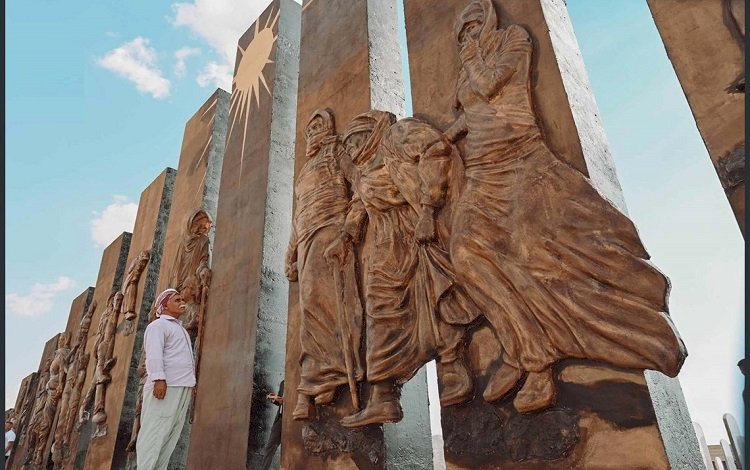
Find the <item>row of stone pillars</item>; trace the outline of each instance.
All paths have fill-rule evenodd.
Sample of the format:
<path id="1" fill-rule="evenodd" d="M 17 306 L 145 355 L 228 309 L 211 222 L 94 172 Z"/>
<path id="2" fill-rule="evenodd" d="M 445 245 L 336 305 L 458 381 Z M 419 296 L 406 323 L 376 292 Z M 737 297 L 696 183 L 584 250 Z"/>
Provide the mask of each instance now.
<path id="1" fill-rule="evenodd" d="M 468 2 L 403 0 L 410 83 L 404 83 L 396 0 L 305 0 L 301 6 L 291 0 L 275 0 L 239 40 L 232 95 L 218 89 L 187 124 L 178 170 L 166 169 L 142 195 L 134 234 L 124 234 L 105 250 L 97 283 L 74 302 L 66 332 L 74 333 L 92 300 L 100 305 L 91 322 L 96 325 L 109 295 L 120 288 L 125 268 L 142 250 L 151 249 L 151 265 L 139 283 L 139 320 L 133 335 L 118 334 L 107 409 L 109 433 L 94 439 L 86 426 L 76 435 L 75 454 L 65 468 L 123 468 L 134 465 L 126 450 L 136 402 L 141 341 L 153 297 L 167 285 L 168 262 L 174 255 L 187 213 L 201 206 L 214 218 L 212 277 L 194 419 L 186 428 L 169 468 L 258 468 L 277 411 L 264 398 L 285 380 L 285 403 L 295 404 L 299 377 L 299 292 L 284 276 L 284 257 L 291 230 L 294 178 L 304 162 L 306 120 L 315 109 L 330 106 L 341 124 L 370 109 L 388 110 L 400 118 L 405 115 L 405 90 L 410 91 L 414 115 L 444 130 L 449 123 L 458 64 L 453 27 L 457 15 Z M 745 57 L 734 41 L 745 32 L 737 1 L 698 2 L 688 5 L 678 0 L 654 0 L 650 6 L 722 182 L 744 233 L 744 158 L 744 75 L 733 67 Z M 622 212 L 627 211 L 573 29 L 563 0 L 493 0 L 501 25 L 521 24 L 530 32 L 534 46 L 533 91 L 535 110 L 550 149 L 564 161 L 588 177 L 598 192 Z M 576 367 L 575 363 L 560 373 L 571 387 L 584 386 L 603 376 L 614 383 L 607 398 L 624 409 L 641 410 L 643 423 L 626 433 L 614 428 L 593 411 L 581 425 L 587 436 L 558 463 L 564 467 L 607 465 L 615 457 L 621 465 L 654 468 L 702 468 L 700 452 L 678 381 L 647 370 L 645 377 L 605 368 Z M 377 429 L 362 448 L 331 447 L 312 452 L 303 423 L 292 419 L 291 412 L 284 413 L 281 468 L 431 468 L 433 458 L 425 368 L 403 388 L 404 420 Z M 459 434 L 471 431 L 468 420 L 479 408 L 469 405 L 465 415 L 443 414 L 448 468 L 470 468 L 479 461 L 489 469 L 508 465 L 502 458 L 471 460 L 462 456 Z M 487 340 L 471 352 L 478 362 L 492 361 L 499 350 L 492 335 L 480 330 L 474 334 Z M 31 391 L 55 345 L 48 346 L 38 372 L 25 380 Z M 23 438 L 9 465 L 21 469 L 25 448 Z M 92 384 L 95 364 L 89 363 L 84 390 Z M 721 70 L 721 79 L 703 77 L 701 70 Z"/>

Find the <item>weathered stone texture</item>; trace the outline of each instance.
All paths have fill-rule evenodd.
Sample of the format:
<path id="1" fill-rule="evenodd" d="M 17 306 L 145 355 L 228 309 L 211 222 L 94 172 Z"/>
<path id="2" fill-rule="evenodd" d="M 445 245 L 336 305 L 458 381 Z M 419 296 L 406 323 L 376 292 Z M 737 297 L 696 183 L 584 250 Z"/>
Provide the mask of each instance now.
<path id="1" fill-rule="evenodd" d="M 104 249 L 94 292 L 93 301 L 97 303 L 97 307 L 92 316 L 91 327 L 86 347 L 86 351 L 92 354 L 88 366 L 81 399 L 82 405 L 86 394 L 94 380 L 94 375 L 96 364 L 93 353 L 97 336 L 96 332 L 101 318 L 105 310 L 109 296 L 120 289 L 126 267 L 132 233 L 124 232 Z M 83 468 L 84 466 L 93 430 L 90 419 L 78 432 L 74 431 L 70 446 L 72 454 L 73 468 Z M 93 401 L 88 409 L 93 412 Z"/>
<path id="2" fill-rule="evenodd" d="M 745 229 L 744 199 L 745 125 L 745 61 L 744 42 L 745 0 L 718 0 L 712 1 L 690 0 L 648 0 L 649 7 L 665 47 L 694 116 L 696 123 L 743 234 Z"/>
<path id="3" fill-rule="evenodd" d="M 276 408 L 270 410 L 265 395 L 276 390 L 283 375 L 283 342 L 286 323 L 286 281 L 283 275 L 283 252 L 289 233 L 288 215 L 291 207 L 291 158 L 294 121 L 293 111 L 296 94 L 296 55 L 298 50 L 299 6 L 290 0 L 276 0 L 257 19 L 258 35 L 254 24 L 240 39 L 235 75 L 241 74 L 233 90 L 229 116 L 229 129 L 222 170 L 212 265 L 213 274 L 209 294 L 208 315 L 206 319 L 194 419 L 188 457 L 188 468 L 242 468 L 255 466 L 267 438 Z M 270 62 L 262 66 L 263 84 L 258 77 L 249 77 L 242 63 L 243 56 L 265 53 Z M 266 57 L 251 57 L 247 60 L 265 62 Z M 272 43 L 269 33 L 277 38 Z"/>
<path id="4" fill-rule="evenodd" d="M 121 313 L 115 338 L 114 355 L 117 361 L 111 371 L 112 383 L 107 387 L 105 407 L 107 417 L 106 426 L 107 430 L 106 435 L 94 438 L 90 442 L 84 468 L 95 469 L 111 467 L 118 468 L 123 467 L 127 457 L 125 450 L 129 440 L 138 388 L 138 365 L 140 357 L 141 345 L 151 305 L 156 295 L 156 283 L 162 259 L 163 245 L 170 212 L 172 194 L 176 173 L 174 169 L 166 168 L 141 194 L 126 266 L 130 266 L 144 250 L 150 250 L 151 255 L 145 270 L 140 276 L 137 287 L 135 304 L 137 317 L 130 326 Z"/>

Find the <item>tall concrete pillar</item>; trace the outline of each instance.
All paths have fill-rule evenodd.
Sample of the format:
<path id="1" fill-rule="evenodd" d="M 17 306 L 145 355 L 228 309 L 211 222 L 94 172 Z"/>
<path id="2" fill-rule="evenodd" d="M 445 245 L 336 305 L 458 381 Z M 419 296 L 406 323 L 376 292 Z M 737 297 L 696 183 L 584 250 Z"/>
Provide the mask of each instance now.
<path id="1" fill-rule="evenodd" d="M 442 421 L 447 467 L 455 469 L 486 465 L 490 468 L 523 468 L 527 465 L 544 465 L 548 468 L 598 467 L 610 465 L 616 461 L 623 466 L 658 468 L 699 468 L 703 465 L 697 441 L 678 382 L 655 372 L 640 373 L 611 367 L 603 363 L 556 363 L 557 405 L 537 416 L 516 412 L 509 399 L 488 403 L 483 400 L 482 391 L 503 360 L 503 346 L 487 324 L 481 324 L 470 335 L 467 357 L 475 374 L 475 397 L 473 402 L 442 408 Z M 512 25 L 520 25 L 528 33 L 532 47 L 530 74 L 533 115 L 547 146 L 558 159 L 585 175 L 597 192 L 624 215 L 627 211 L 596 104 L 564 0 L 491 0 L 498 22 L 494 27 L 505 31 Z M 404 0 L 407 40 L 414 115 L 444 131 L 456 120 L 456 88 L 461 70 L 456 25 L 460 15 L 471 2 L 425 2 L 417 0 Z M 474 15 L 483 15 L 487 2 L 475 2 Z M 479 36 L 479 47 L 501 47 L 491 45 L 487 36 Z M 498 77 L 508 72 L 501 62 L 493 72 Z M 627 421 L 621 413 L 638 413 L 639 420 Z M 527 47 L 519 41 L 511 46 L 507 38 L 507 50 Z M 588 392 L 588 405 L 574 403 Z M 598 396 L 607 402 L 597 405 Z"/>
<path id="2" fill-rule="evenodd" d="M 745 47 L 745 0 L 715 0 L 711 1 L 695 0 L 648 0 L 648 4 L 660 35 L 691 109 L 699 130 L 744 237 L 745 225 Z"/>

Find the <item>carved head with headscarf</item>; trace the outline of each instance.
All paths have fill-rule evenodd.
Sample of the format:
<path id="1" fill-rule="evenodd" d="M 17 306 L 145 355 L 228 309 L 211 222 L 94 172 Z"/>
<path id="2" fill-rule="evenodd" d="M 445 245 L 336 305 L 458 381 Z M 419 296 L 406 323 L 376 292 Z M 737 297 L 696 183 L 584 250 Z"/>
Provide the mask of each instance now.
<path id="1" fill-rule="evenodd" d="M 354 164 L 358 166 L 368 162 L 375 154 L 382 138 L 387 130 L 396 120 L 395 116 L 391 113 L 383 111 L 373 110 L 356 116 L 348 125 L 344 133 L 342 140 L 346 151 Z"/>
<path id="2" fill-rule="evenodd" d="M 319 109 L 313 112 L 309 119 L 305 129 L 306 149 L 306 157 L 310 158 L 315 155 L 324 143 L 327 137 L 335 137 L 335 123 L 333 114 L 330 109 Z"/>
<path id="3" fill-rule="evenodd" d="M 468 36 L 479 42 L 480 46 L 485 47 L 491 38 L 492 34 L 497 29 L 498 21 L 496 12 L 491 0 L 473 0 L 459 15 L 455 27 L 455 36 L 460 48 Z"/>
<path id="4" fill-rule="evenodd" d="M 210 254 L 210 244 L 208 235 L 212 222 L 210 215 L 202 208 L 197 208 L 190 213 L 185 220 L 182 242 L 170 272 L 169 283 L 181 292 L 188 281 L 198 277 L 200 269 L 207 268 Z"/>

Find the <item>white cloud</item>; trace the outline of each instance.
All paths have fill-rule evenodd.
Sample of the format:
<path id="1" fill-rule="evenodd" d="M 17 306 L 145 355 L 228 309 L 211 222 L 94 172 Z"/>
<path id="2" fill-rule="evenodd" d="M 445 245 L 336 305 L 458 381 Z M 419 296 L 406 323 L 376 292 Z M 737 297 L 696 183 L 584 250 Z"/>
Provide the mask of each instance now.
<path id="1" fill-rule="evenodd" d="M 182 47 L 174 53 L 174 56 L 176 61 L 174 71 L 175 75 L 179 78 L 184 77 L 186 70 L 186 61 L 189 57 L 198 55 L 202 52 L 199 48 Z"/>
<path id="2" fill-rule="evenodd" d="M 215 86 L 220 87 L 226 90 L 231 90 L 232 82 L 233 67 L 227 63 L 221 64 L 214 62 L 208 62 L 205 66 L 196 79 L 197 83 L 203 88 L 212 84 Z"/>
<path id="3" fill-rule="evenodd" d="M 71 278 L 64 276 L 60 276 L 56 281 L 50 284 L 35 283 L 32 287 L 30 293 L 26 295 L 21 295 L 17 293 L 12 293 L 6 294 L 6 308 L 13 314 L 29 316 L 34 316 L 49 312 L 53 309 L 55 296 L 59 293 L 71 289 L 76 284 Z"/>
<path id="4" fill-rule="evenodd" d="M 170 92 L 170 81 L 162 76 L 162 72 L 157 65 L 157 53 L 149 44 L 149 39 L 137 36 L 135 39 L 120 46 L 110 51 L 102 58 L 98 59 L 98 64 L 105 68 L 118 74 L 135 84 L 137 89 L 150 94 L 157 99 L 169 96 Z"/>
<path id="5" fill-rule="evenodd" d="M 240 2 L 233 0 L 194 0 L 190 2 L 173 3 L 172 7 L 175 13 L 172 24 L 176 27 L 186 27 L 203 40 L 217 53 L 220 59 L 207 62 L 197 79 L 198 84 L 203 87 L 213 84 L 231 91 L 232 76 L 235 60 L 238 40 L 265 9 L 269 5 L 267 0 L 251 0 Z"/>
<path id="6" fill-rule="evenodd" d="M 97 211 L 94 212 L 95 217 L 90 223 L 90 233 L 93 240 L 97 246 L 106 247 L 124 231 L 132 232 L 135 222 L 138 206 L 137 204 L 129 201 L 127 197 L 123 196 L 115 195 L 111 204 L 104 208 L 101 212 Z"/>

